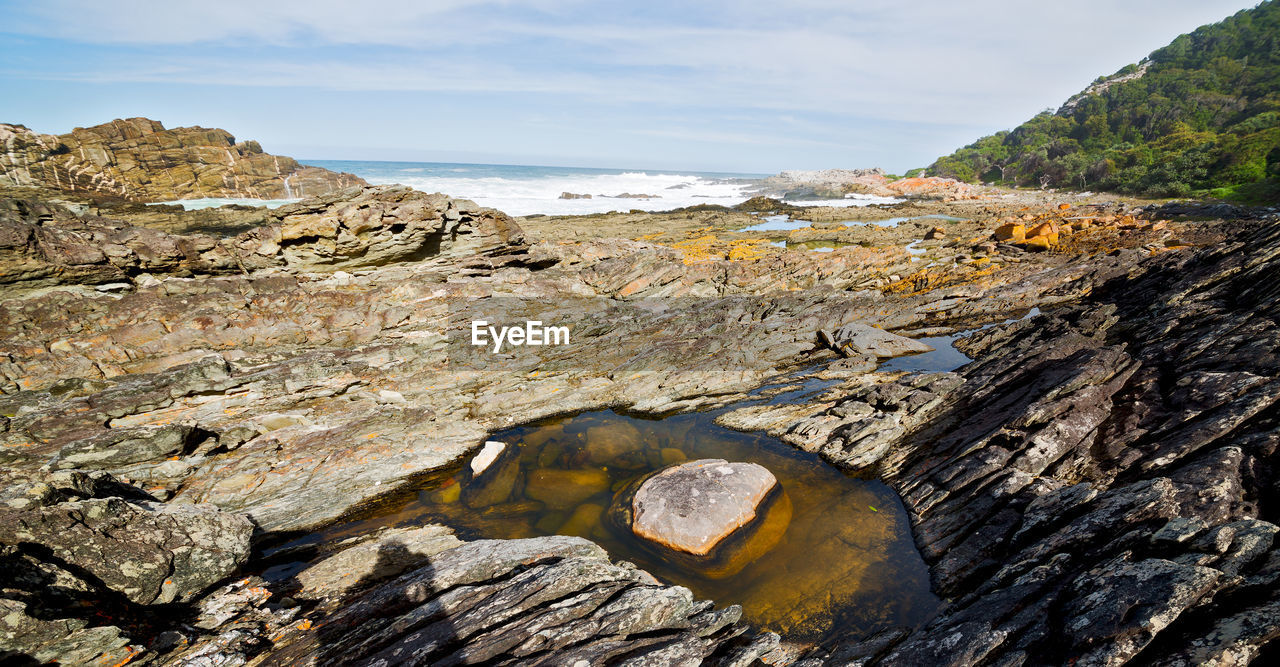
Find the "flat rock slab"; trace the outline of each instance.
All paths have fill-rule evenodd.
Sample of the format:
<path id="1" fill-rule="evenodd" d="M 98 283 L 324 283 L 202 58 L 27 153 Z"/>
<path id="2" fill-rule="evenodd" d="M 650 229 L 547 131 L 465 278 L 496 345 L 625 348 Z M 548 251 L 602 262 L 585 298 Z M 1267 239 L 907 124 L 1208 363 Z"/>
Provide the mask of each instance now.
<path id="1" fill-rule="evenodd" d="M 756 517 L 758 509 L 778 483 L 774 475 L 764 467 L 754 463 L 728 462 L 722 459 L 701 459 L 668 468 L 643 482 L 637 491 L 632 502 L 633 515 L 632 530 L 638 536 L 672 549 L 696 555 L 706 555 L 719 543 L 740 528 L 751 523 Z"/>
<path id="2" fill-rule="evenodd" d="M 913 339 L 897 335 L 860 322 L 852 322 L 842 326 L 831 333 L 823 332 L 823 338 L 837 351 L 848 356 L 848 352 L 870 355 L 883 359 L 933 351 L 933 347 Z"/>

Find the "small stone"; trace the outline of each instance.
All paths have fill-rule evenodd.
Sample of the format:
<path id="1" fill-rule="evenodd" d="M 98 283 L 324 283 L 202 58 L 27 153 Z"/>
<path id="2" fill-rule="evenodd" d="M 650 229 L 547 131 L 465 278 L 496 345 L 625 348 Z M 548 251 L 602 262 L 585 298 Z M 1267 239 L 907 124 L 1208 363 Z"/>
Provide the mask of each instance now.
<path id="1" fill-rule="evenodd" d="M 604 505 L 592 503 L 585 503 L 578 506 L 566 521 L 557 530 L 558 534 L 582 537 L 589 537 L 601 522 L 601 516 L 605 509 Z"/>
<path id="2" fill-rule="evenodd" d="M 272 431 L 299 425 L 311 425 L 312 422 L 304 416 L 300 415 L 279 413 L 272 413 L 259 417 L 256 423 L 266 431 Z"/>
<path id="3" fill-rule="evenodd" d="M 686 461 L 687 457 L 682 450 L 675 448 L 661 448 L 660 454 L 663 465 L 672 465 Z"/>
<path id="4" fill-rule="evenodd" d="M 114 282 L 95 286 L 94 290 L 101 292 L 119 292 L 124 291 L 133 287 L 132 284 L 124 282 Z"/>
<path id="5" fill-rule="evenodd" d="M 589 427 L 586 431 L 586 451 L 591 462 L 602 465 L 610 464 L 643 446 L 643 436 L 636 427 L 626 422 L 619 421 L 597 426 Z"/>
<path id="6" fill-rule="evenodd" d="M 479 477 L 502 453 L 506 447 L 505 443 L 498 441 L 486 441 L 483 446 L 482 450 L 471 460 L 470 465 L 473 477 Z"/>
<path id="7" fill-rule="evenodd" d="M 407 402 L 405 398 L 401 393 L 391 390 L 384 390 L 378 390 L 378 402 L 384 404 L 404 404 Z"/>

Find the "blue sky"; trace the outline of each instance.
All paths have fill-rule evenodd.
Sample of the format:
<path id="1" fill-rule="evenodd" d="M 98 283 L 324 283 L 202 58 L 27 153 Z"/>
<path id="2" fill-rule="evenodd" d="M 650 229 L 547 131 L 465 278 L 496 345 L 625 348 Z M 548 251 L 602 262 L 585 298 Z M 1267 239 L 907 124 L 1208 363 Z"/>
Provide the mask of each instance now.
<path id="1" fill-rule="evenodd" d="M 226 128 L 240 139 L 258 139 L 267 151 L 313 159 L 425 160 L 759 172 L 876 165 L 899 173 L 1058 104 L 1099 76 L 1136 61 L 1176 36 L 1256 3 L 1210 0 L 1079 0 L 1072 3 L 794 0 L 787 2 L 617 2 L 582 0 L 479 1 L 184 1 L 0 0 L 0 119 L 54 134 L 120 117 L 147 116 L 167 124 Z"/>

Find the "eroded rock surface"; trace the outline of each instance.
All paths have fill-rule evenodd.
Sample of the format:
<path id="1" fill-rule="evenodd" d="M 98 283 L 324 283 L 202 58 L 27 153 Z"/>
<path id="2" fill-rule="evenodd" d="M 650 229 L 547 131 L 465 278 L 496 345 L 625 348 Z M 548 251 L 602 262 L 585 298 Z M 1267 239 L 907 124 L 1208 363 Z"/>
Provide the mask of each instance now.
<path id="1" fill-rule="evenodd" d="M 1244 664 L 1264 654 L 1280 632 L 1274 613 L 1279 589 L 1275 462 L 1280 394 L 1280 291 L 1272 276 L 1280 272 L 1280 226 L 1271 223 L 1236 241 L 1194 254 L 1152 256 L 1097 289 L 1079 303 L 976 333 L 957 344 L 976 360 L 954 373 L 871 380 L 829 393 L 807 412 L 793 405 L 787 415 L 766 411 L 726 415 L 725 422 L 767 428 L 852 470 L 880 475 L 901 492 L 938 592 L 950 601 L 924 629 L 892 631 L 815 658 L 838 664 L 1126 664 Z"/>
<path id="2" fill-rule="evenodd" d="M 889 358 L 932 351 L 932 347 L 927 344 L 905 337 L 881 330 L 859 322 L 853 322 L 844 325 L 830 332 L 824 331 L 820 332 L 826 343 L 836 350 L 847 356 L 868 355 L 881 359 Z"/>
<path id="3" fill-rule="evenodd" d="M 434 257 L 469 256 L 520 242 L 522 232 L 506 215 L 467 202 L 419 192 L 403 186 L 354 187 L 265 212 L 265 224 L 229 238 L 200 235 L 177 235 L 90 215 L 78 215 L 64 206 L 29 200 L 7 200 L 0 207 L 0 258 L 4 263 L 0 283 L 30 288 L 62 284 L 120 283 L 125 288 L 147 275 L 144 284 L 154 282 L 155 275 L 196 276 L 221 275 L 277 268 L 293 271 L 329 271 L 379 266 L 386 263 Z"/>
<path id="4" fill-rule="evenodd" d="M 62 190 L 106 193 L 137 201 L 158 201 L 212 197 L 271 199 L 301 198 L 364 183 L 358 176 L 302 165 L 292 158 L 264 153 L 258 141 L 237 142 L 226 130 L 189 127 L 166 130 L 160 122 L 142 118 L 129 118 L 87 128 L 78 128 L 64 135 L 40 135 L 20 125 L 0 124 L 0 141 L 6 149 L 0 153 L 0 185 L 41 186 Z"/>
<path id="5" fill-rule="evenodd" d="M 730 642 L 744 631 L 737 606 L 716 611 L 710 602 L 697 602 L 686 588 L 661 586 L 650 575 L 625 564 L 612 564 L 603 549 L 581 538 L 555 536 L 520 540 L 480 540 L 431 555 L 418 568 L 345 601 L 340 609 L 305 629 L 292 629 L 266 658 L 266 665 L 357 663 L 424 665 L 499 663 L 547 665 L 600 664 L 626 660 L 629 664 L 693 664 L 721 659 L 748 661 L 772 647 L 768 643 Z"/>
<path id="6" fill-rule="evenodd" d="M 1172 664 L 1243 661 L 1262 654 L 1276 635 L 1275 476 L 1277 234 L 1273 221 L 1168 224 L 1096 211 L 1078 231 L 1061 208 L 1017 214 L 1024 223 L 1060 225 L 1058 244 L 1036 253 L 991 238 L 1010 213 L 992 204 L 965 204 L 975 218 L 922 245 L 939 263 L 918 261 L 901 246 L 923 228 L 819 230 L 866 241 L 824 253 L 792 251 L 726 229 L 698 233 L 702 212 L 667 215 L 681 231 L 650 239 L 575 236 L 529 237 L 506 216 L 438 195 L 383 187 L 350 189 L 262 214 L 264 223 L 232 234 L 173 234 L 112 219 L 108 209 L 39 199 L 8 199 L 0 209 L 4 291 L 0 309 L 0 464 L 6 465 L 4 560 L 19 575 L 4 591 L 5 642 L 40 660 L 219 663 L 427 656 L 424 661 L 645 661 L 749 660 L 773 650 L 777 637 L 747 637 L 733 615 L 606 559 L 585 541 L 456 544 L 442 534 L 393 535 L 325 547 L 327 561 L 282 583 L 236 570 L 239 558 L 213 558 L 218 578 L 158 580 L 154 568 L 90 571 L 75 550 L 136 530 L 153 536 L 177 568 L 201 562 L 208 544 L 165 531 L 163 521 L 270 541 L 320 528 L 375 503 L 479 447 L 493 431 L 557 414 L 612 407 L 653 414 L 731 404 L 782 369 L 834 359 L 817 332 L 855 321 L 905 336 L 937 336 L 1020 317 L 1036 306 L 1047 312 L 978 332 L 958 345 L 978 361 L 952 373 L 876 373 L 870 353 L 832 362 L 814 375 L 832 383 L 806 403 L 752 406 L 724 414 L 723 422 L 769 432 L 851 470 L 879 475 L 901 492 L 946 608 L 925 628 L 894 630 L 811 658 L 891 664 L 1166 661 Z M 472 314 L 503 322 L 545 318 L 549 308 L 574 333 L 569 345 L 517 349 L 476 367 L 449 342 L 467 336 Z M 528 478 L 528 494 L 550 504 L 566 488 L 584 485 L 546 470 Z M 482 470 L 495 497 L 506 495 L 503 454 Z M 602 465 L 627 448 L 628 433 L 587 454 Z M 101 512 L 111 530 L 73 519 Z M 60 544 L 59 526 L 86 538 Z M 647 214 L 625 223 L 642 226 L 664 218 Z M 460 499 L 485 508 L 491 497 Z"/>

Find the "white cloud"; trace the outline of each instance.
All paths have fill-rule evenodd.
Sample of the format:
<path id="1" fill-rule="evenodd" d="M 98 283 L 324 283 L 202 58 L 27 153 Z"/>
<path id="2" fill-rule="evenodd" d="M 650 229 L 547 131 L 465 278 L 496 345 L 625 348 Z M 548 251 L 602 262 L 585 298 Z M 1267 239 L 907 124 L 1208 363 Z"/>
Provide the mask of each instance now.
<path id="1" fill-rule="evenodd" d="M 777 123 L 796 144 L 825 143 L 836 119 L 852 124 L 864 119 L 903 126 L 1008 128 L 1045 107 L 1055 106 L 1094 78 L 1137 60 L 1176 35 L 1250 5 L 1249 0 L 1080 0 L 1074 3 L 1030 3 L 1007 0 L 977 0 L 971 3 L 825 0 L 615 3 L 586 0 L 393 0 L 247 1 L 47 0 L 7 9 L 7 33 L 65 40 L 98 57 L 6 69 L 9 78 L 97 82 L 286 87 L 344 91 L 407 91 L 558 96 L 570 107 L 575 100 L 653 109 L 663 113 L 740 110 L 795 119 Z M 759 127 L 729 125 L 714 133 L 720 142 L 750 144 Z M 676 140 L 674 125 L 638 130 Z"/>

